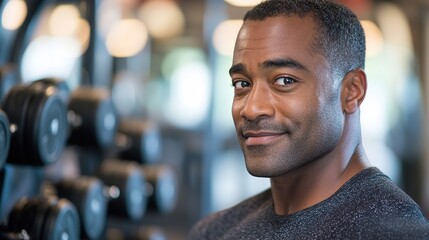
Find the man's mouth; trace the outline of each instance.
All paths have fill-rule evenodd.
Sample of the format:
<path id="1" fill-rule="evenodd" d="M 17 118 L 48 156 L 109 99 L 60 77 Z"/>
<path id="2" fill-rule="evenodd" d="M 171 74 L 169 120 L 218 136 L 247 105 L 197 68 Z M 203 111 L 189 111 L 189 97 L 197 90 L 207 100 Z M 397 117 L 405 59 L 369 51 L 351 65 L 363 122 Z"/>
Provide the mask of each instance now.
<path id="1" fill-rule="evenodd" d="M 279 132 L 259 131 L 251 132 L 253 131 L 248 131 L 243 133 L 243 136 L 245 140 L 245 144 L 248 146 L 261 145 L 267 145 L 272 143 L 282 136 L 284 133 Z"/>

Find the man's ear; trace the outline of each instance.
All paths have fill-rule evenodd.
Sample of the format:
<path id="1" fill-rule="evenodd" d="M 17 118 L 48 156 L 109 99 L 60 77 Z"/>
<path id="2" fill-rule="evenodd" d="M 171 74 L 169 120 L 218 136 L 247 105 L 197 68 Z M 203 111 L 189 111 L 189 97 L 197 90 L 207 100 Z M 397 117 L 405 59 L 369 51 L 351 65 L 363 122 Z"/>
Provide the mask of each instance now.
<path id="1" fill-rule="evenodd" d="M 359 68 L 351 71 L 347 73 L 342 82 L 342 92 L 341 94 L 343 111 L 350 114 L 355 112 L 363 101 L 365 97 L 367 89 L 367 81 L 366 74 L 363 69 Z"/>

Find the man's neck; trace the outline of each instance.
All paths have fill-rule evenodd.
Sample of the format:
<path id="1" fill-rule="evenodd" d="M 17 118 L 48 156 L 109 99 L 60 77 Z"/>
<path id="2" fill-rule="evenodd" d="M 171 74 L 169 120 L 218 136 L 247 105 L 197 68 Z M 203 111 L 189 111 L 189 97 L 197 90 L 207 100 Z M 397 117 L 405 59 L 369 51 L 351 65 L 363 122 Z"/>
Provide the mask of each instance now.
<path id="1" fill-rule="evenodd" d="M 346 182 L 355 175 L 364 169 L 370 166 L 363 148 L 361 142 L 359 123 L 355 123 L 355 128 L 351 128 L 348 121 L 339 144 L 331 153 L 323 157 L 299 168 L 280 176 L 271 178 L 271 186 L 274 204 L 274 210 L 279 215 L 286 215 L 291 214 L 312 206 L 330 197 Z M 350 121 L 358 121 L 358 118 L 355 119 L 351 118 Z"/>

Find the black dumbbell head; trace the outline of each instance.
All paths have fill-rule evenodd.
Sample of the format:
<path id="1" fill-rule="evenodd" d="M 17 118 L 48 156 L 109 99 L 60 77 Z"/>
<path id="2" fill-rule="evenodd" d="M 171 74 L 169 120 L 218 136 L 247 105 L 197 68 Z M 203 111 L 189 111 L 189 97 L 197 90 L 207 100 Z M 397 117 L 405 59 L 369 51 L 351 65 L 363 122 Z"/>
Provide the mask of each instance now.
<path id="1" fill-rule="evenodd" d="M 39 153 L 40 159 L 45 163 L 51 163 L 55 161 L 59 158 L 63 151 L 66 141 L 68 129 L 66 105 L 65 105 L 56 91 L 54 87 L 47 87 L 43 94 L 39 96 L 40 105 L 35 102 L 29 107 L 30 113 L 29 117 L 36 119 L 37 123 L 36 127 L 33 131 L 36 136 L 33 144 L 37 146 L 34 150 Z M 51 91 L 55 91 L 55 95 L 49 95 Z M 37 110 L 37 107 L 43 105 L 44 107 Z M 30 136 L 34 136 L 31 133 Z"/>
<path id="2" fill-rule="evenodd" d="M 142 168 L 147 181 L 152 189 L 152 193 L 149 197 L 149 201 L 148 205 L 149 209 L 153 210 L 160 213 L 168 213 L 173 211 L 176 205 L 178 192 L 177 179 L 176 175 L 171 166 L 164 164 L 158 164 L 154 165 L 144 165 Z"/>
<path id="3" fill-rule="evenodd" d="M 12 232 L 16 232 L 26 228 L 27 232 L 30 230 L 30 226 L 25 225 L 33 221 L 34 221 L 35 217 L 30 215 L 27 215 L 28 210 L 24 210 L 28 207 L 28 199 L 24 198 L 23 198 L 14 203 L 13 207 L 10 212 L 8 216 L 8 230 Z M 24 221 L 25 218 L 27 218 L 27 221 Z M 32 211 L 33 215 L 34 213 L 33 208 Z"/>
<path id="4" fill-rule="evenodd" d="M 54 87 L 36 83 L 26 86 L 15 86 L 7 95 L 2 105 L 3 108 L 9 118 L 11 126 L 13 129 L 12 134 L 10 151 L 7 162 L 14 164 L 35 165 L 45 165 L 55 162 L 60 156 L 65 146 L 68 128 L 66 107 L 58 95 L 58 90 Z"/>
<path id="5" fill-rule="evenodd" d="M 162 146 L 161 137 L 158 127 L 152 122 L 135 119 L 125 119 L 120 121 L 117 133 L 117 140 L 118 154 L 119 158 L 136 161 L 145 164 L 153 164 L 159 162 L 161 155 L 161 150 Z"/>
<path id="6" fill-rule="evenodd" d="M 106 221 L 107 209 L 107 199 L 104 194 L 104 190 L 105 186 L 103 182 L 95 177 L 83 176 L 76 179 L 65 179 L 55 184 L 55 188 L 58 195 L 60 197 L 68 199 L 75 205 L 79 213 L 83 238 L 98 239 L 104 231 Z"/>
<path id="7" fill-rule="evenodd" d="M 112 101 L 109 95 L 105 89 L 100 89 L 84 87 L 77 88 L 71 94 L 68 106 L 70 116 L 73 116 L 71 122 L 72 131 L 69 140 L 70 144 L 101 149 L 106 149 L 113 146 L 118 123 L 118 117 Z"/>
<path id="8" fill-rule="evenodd" d="M 76 240 L 80 239 L 80 224 L 79 220 L 78 213 L 74 205 L 66 199 L 59 199 L 56 203 L 51 205 L 51 206 L 45 214 L 45 217 L 42 231 L 43 231 L 41 239 L 51 240 L 64 239 L 72 240 Z"/>
<path id="9" fill-rule="evenodd" d="M 14 204 L 13 208 L 9 214 L 8 223 L 9 230 L 14 232 L 21 231 L 22 229 L 26 230 L 32 239 L 41 239 L 42 233 L 42 228 L 45 214 L 48 208 L 52 202 L 50 200 L 37 198 L 33 199 L 29 199 L 23 198 Z"/>
<path id="10" fill-rule="evenodd" d="M 147 202 L 145 188 L 145 178 L 138 164 L 134 162 L 130 162 L 115 160 L 105 160 L 101 165 L 98 174 L 101 180 L 108 186 L 115 186 L 119 189 L 120 193 L 118 198 L 110 200 L 108 206 L 109 214 L 126 217 L 132 220 L 138 220 L 142 219 L 146 211 L 147 206 Z"/>
<path id="11" fill-rule="evenodd" d="M 18 232 L 24 229 L 33 240 L 64 239 L 75 240 L 80 239 L 80 230 L 78 214 L 73 204 L 65 199 L 58 199 L 54 197 L 38 197 L 30 199 L 23 198 L 15 203 L 8 217 L 8 229 L 13 232 Z"/>

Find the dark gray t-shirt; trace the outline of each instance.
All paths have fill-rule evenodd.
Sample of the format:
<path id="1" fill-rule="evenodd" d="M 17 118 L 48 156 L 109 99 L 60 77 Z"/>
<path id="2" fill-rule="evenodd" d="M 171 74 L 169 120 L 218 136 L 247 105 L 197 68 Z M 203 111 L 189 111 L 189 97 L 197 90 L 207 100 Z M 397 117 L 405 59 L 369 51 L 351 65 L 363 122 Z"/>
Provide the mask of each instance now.
<path id="1" fill-rule="evenodd" d="M 189 240 L 208 240 L 229 239 L 233 240 L 246 239 L 268 239 L 272 240 L 281 239 L 422 239 L 429 239 L 429 224 L 418 205 L 377 168 L 373 167 L 363 170 L 343 185 L 337 192 L 327 199 L 313 206 L 298 212 L 285 216 L 276 215 L 273 208 L 273 201 L 270 189 L 250 198 L 231 208 L 213 214 L 201 220 L 194 226 L 189 235 Z"/>

